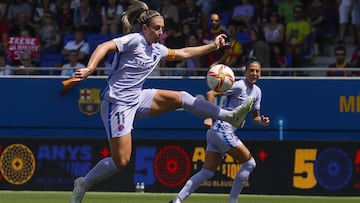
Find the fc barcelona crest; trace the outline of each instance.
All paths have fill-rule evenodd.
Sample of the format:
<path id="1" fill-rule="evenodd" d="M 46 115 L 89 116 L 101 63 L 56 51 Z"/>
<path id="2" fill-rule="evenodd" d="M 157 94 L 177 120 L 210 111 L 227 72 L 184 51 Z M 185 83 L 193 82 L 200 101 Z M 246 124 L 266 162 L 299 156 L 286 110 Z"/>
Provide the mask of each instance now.
<path id="1" fill-rule="evenodd" d="M 80 89 L 80 96 L 78 102 L 79 108 L 82 113 L 88 115 L 88 116 L 93 115 L 99 112 L 101 103 L 100 96 L 100 89 L 93 88 L 89 89 L 87 88 L 83 88 L 85 89 Z"/>

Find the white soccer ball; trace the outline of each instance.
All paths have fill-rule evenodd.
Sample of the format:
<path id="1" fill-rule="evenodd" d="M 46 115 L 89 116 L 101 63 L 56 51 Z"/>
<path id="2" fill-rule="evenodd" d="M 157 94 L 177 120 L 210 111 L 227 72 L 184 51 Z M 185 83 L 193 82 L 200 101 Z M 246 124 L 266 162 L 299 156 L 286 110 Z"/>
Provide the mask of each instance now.
<path id="1" fill-rule="evenodd" d="M 233 70 L 229 67 L 225 65 L 221 64 L 219 64 L 210 68 L 208 72 L 207 73 L 207 77 L 206 81 L 209 88 L 218 92 L 224 92 L 230 89 L 233 85 L 235 81 L 235 78 Z"/>

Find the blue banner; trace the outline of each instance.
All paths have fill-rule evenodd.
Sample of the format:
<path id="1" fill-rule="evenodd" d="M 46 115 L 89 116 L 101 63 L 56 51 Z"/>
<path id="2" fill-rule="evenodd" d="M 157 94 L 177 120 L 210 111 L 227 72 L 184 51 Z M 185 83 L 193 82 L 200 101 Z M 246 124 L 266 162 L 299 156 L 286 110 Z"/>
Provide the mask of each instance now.
<path id="1" fill-rule="evenodd" d="M 260 79 L 258 83 L 262 90 L 262 97 L 261 112 L 272 119 L 269 127 L 256 126 L 250 122 L 250 116 L 244 129 L 237 131 L 243 139 L 263 139 L 268 140 L 277 139 L 300 140 L 360 140 L 360 80 L 356 78 L 316 79 L 307 78 L 267 79 Z M 100 118 L 99 111 L 101 99 L 99 94 L 106 85 L 106 78 L 90 78 L 75 87 L 65 95 L 61 95 L 62 86 L 61 82 L 65 78 L 18 78 L 2 77 L 0 81 L 1 92 L 3 96 L 0 102 L 0 136 L 71 137 L 105 137 L 105 132 Z M 157 117 L 136 121 L 134 125 L 135 129 L 133 134 L 135 138 L 147 138 L 151 135 L 156 137 L 201 139 L 205 137 L 202 124 L 203 119 L 195 116 L 184 110 L 180 109 Z M 148 79 L 145 84 L 145 88 L 156 88 L 187 91 L 196 97 L 204 97 L 208 88 L 203 78 L 192 79 L 186 78 L 179 79 L 159 78 L 157 79 Z M 221 97 L 216 102 L 221 104 Z"/>

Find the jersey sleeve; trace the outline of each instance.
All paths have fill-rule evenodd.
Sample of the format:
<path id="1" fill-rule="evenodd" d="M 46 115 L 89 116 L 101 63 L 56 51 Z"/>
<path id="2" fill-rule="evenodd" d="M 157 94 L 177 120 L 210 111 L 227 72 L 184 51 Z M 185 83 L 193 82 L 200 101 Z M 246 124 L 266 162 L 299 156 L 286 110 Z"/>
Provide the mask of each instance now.
<path id="1" fill-rule="evenodd" d="M 253 109 L 258 110 L 260 110 L 261 104 L 262 93 L 260 88 L 256 86 L 256 89 L 255 94 L 256 94 L 254 103 L 253 108 Z"/>
<path id="2" fill-rule="evenodd" d="M 113 43 L 114 41 L 116 45 L 119 52 L 123 52 L 129 50 L 130 50 L 135 47 L 140 43 L 139 41 L 139 37 L 136 37 L 136 36 L 132 34 L 128 34 L 118 38 L 113 39 Z"/>
<path id="3" fill-rule="evenodd" d="M 165 46 L 162 44 L 158 44 L 159 50 L 160 48 L 161 58 L 168 60 L 166 61 L 173 61 L 175 59 L 176 51 L 174 49 L 170 49 Z"/>

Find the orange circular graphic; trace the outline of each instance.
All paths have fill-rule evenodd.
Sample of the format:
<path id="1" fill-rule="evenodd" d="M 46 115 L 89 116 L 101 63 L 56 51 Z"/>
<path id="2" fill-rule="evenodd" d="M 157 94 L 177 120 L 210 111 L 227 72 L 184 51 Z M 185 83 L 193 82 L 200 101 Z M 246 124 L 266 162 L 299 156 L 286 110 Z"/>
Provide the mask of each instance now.
<path id="1" fill-rule="evenodd" d="M 33 175 L 35 171 L 35 160 L 34 156 L 32 152 L 29 148 L 24 145 L 20 144 L 12 144 L 6 148 L 3 152 L 0 157 L 0 170 L 2 175 L 5 180 L 12 184 L 18 185 L 23 184 L 29 181 Z"/>

